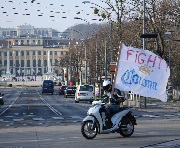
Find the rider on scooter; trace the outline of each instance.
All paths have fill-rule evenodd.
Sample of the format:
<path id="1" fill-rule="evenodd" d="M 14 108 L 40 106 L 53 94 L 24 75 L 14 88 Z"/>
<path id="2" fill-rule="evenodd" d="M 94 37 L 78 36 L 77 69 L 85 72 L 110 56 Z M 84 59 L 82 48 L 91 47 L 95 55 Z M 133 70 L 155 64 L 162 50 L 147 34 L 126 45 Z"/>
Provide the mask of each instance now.
<path id="1" fill-rule="evenodd" d="M 105 91 L 105 95 L 103 96 L 106 96 L 103 101 L 104 103 L 108 103 L 108 102 L 113 105 L 107 105 L 105 108 L 106 117 L 108 121 L 107 122 L 107 123 L 110 127 L 112 125 L 111 118 L 111 108 L 112 110 L 111 106 L 115 105 L 119 105 L 125 101 L 125 93 L 121 91 L 118 89 L 114 88 L 113 98 L 110 98 L 112 89 L 112 83 L 108 80 L 104 80 L 103 85 L 103 90 Z"/>

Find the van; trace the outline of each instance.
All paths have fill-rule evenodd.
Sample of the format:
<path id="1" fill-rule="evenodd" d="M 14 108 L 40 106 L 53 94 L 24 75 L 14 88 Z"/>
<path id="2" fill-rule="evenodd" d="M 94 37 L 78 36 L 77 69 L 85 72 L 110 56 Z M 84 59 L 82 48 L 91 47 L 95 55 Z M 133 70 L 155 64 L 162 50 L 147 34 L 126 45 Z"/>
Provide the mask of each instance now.
<path id="1" fill-rule="evenodd" d="M 75 98 L 75 103 L 79 103 L 79 101 L 90 101 L 91 104 L 94 100 L 94 86 L 92 85 L 78 85 L 76 89 Z"/>
<path id="2" fill-rule="evenodd" d="M 42 90 L 42 94 L 45 93 L 49 93 L 53 94 L 54 92 L 54 84 L 52 80 L 45 80 L 43 81 Z"/>

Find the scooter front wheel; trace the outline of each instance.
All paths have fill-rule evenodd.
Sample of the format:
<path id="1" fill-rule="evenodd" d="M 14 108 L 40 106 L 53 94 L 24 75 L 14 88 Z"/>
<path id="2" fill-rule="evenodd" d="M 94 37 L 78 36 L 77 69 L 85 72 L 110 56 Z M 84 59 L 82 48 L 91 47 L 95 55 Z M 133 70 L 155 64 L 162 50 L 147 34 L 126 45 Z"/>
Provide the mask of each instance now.
<path id="1" fill-rule="evenodd" d="M 92 124 L 94 123 L 91 121 L 87 121 L 83 122 L 83 123 L 81 127 L 81 132 L 83 136 L 87 139 L 91 139 L 95 138 L 98 132 L 98 128 L 96 124 Z"/>

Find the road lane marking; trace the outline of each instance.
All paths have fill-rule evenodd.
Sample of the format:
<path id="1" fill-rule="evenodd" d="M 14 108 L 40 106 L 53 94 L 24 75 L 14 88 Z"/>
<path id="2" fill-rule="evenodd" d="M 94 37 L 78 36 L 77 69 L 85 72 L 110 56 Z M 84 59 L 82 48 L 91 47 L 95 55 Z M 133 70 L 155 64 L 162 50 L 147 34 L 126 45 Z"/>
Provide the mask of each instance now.
<path id="1" fill-rule="evenodd" d="M 174 117 L 174 115 L 163 115 L 166 117 Z"/>
<path id="2" fill-rule="evenodd" d="M 13 119 L 14 122 L 23 121 L 25 120 L 22 118 L 19 119 Z"/>
<path id="3" fill-rule="evenodd" d="M 157 118 L 161 116 L 153 115 L 141 115 L 144 117 Z"/>
<path id="4" fill-rule="evenodd" d="M 76 119 L 84 119 L 82 117 L 78 116 L 70 116 L 71 118 Z"/>
<path id="5" fill-rule="evenodd" d="M 65 119 L 63 117 L 51 117 L 56 120 Z"/>
<path id="6" fill-rule="evenodd" d="M 176 139 L 176 140 L 169 141 L 161 143 L 148 146 L 142 147 L 140 148 L 178 148 L 180 145 L 180 139 Z"/>
<path id="7" fill-rule="evenodd" d="M 38 121 L 44 121 L 46 119 L 40 118 L 32 118 L 33 120 Z"/>
<path id="8" fill-rule="evenodd" d="M 57 115 L 63 115 L 59 112 L 48 103 L 47 104 L 47 100 L 46 102 L 41 95 L 39 95 L 41 100 L 43 101 L 45 105 L 48 105 L 46 106 L 50 108 L 49 109 Z M 39 93 L 38 92 L 38 94 L 39 94 Z"/>
<path id="9" fill-rule="evenodd" d="M 9 105 L 5 110 L 0 113 L 0 116 L 5 113 L 8 109 L 12 107 L 12 105 L 16 102 L 20 95 L 20 92 L 17 98 L 16 96 L 16 99 L 12 102 L 13 103 Z"/>

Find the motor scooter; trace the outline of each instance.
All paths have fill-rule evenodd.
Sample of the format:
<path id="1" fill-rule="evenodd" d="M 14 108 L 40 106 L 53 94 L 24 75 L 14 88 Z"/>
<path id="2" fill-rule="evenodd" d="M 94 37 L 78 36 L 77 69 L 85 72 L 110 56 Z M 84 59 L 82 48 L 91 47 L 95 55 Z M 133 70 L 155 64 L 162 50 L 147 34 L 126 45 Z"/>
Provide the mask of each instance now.
<path id="1" fill-rule="evenodd" d="M 118 133 L 124 137 L 129 137 L 133 134 L 134 130 L 134 125 L 137 125 L 135 117 L 132 114 L 132 107 L 130 106 L 125 107 L 121 107 L 118 105 L 110 105 L 102 101 L 96 101 L 98 102 L 93 102 L 93 103 L 92 107 L 90 107 L 87 113 L 87 115 L 83 120 L 81 128 L 81 132 L 83 136 L 87 139 L 91 139 L 95 138 L 97 134 L 103 134 L 114 133 Z M 110 112 L 110 121 L 111 122 L 107 121 L 106 115 L 107 116 L 105 111 L 109 106 Z"/>

